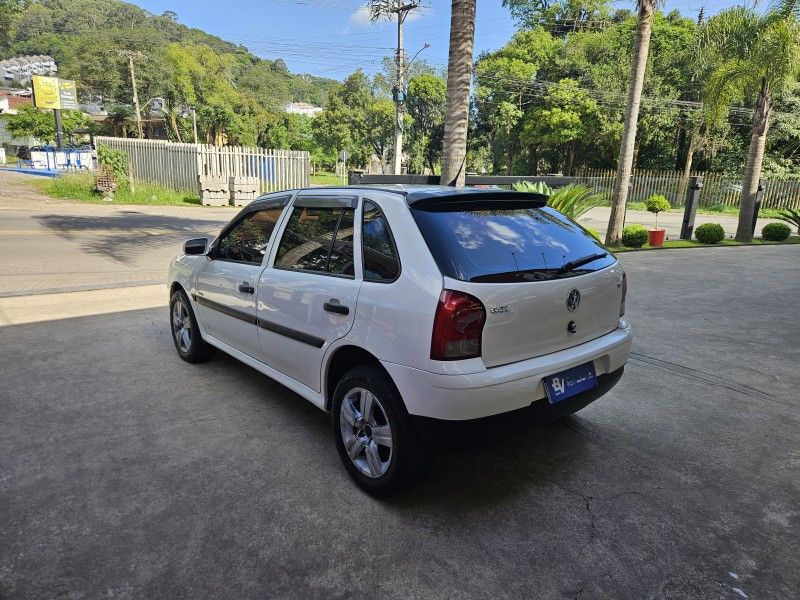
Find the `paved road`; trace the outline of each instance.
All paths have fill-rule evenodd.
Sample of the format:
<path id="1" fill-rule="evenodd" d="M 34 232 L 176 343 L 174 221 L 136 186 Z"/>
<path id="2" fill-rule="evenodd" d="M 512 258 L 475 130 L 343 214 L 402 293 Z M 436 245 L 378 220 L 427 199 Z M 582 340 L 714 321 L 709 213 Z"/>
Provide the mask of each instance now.
<path id="1" fill-rule="evenodd" d="M 408 598 L 494 597 L 577 598 L 793 598 L 800 588 L 800 420 L 797 280 L 800 276 L 800 249 L 786 246 L 627 254 L 621 258 L 630 275 L 629 315 L 637 332 L 633 356 L 620 386 L 573 418 L 494 443 L 441 453 L 417 488 L 383 503 L 365 496 L 347 480 L 334 449 L 326 416 L 290 391 L 223 355 L 201 367 L 181 363 L 170 342 L 164 307 L 0 327 L 0 388 L 3 431 L 0 447 L 0 598 L 336 598 L 365 597 Z"/>
<path id="2" fill-rule="evenodd" d="M 0 271 L 0 297 L 24 294 L 47 293 L 161 283 L 165 280 L 169 259 L 180 251 L 181 243 L 189 237 L 216 233 L 235 213 L 235 208 L 93 205 L 49 199 L 41 195 L 33 185 L 30 177 L 0 171 Z"/>

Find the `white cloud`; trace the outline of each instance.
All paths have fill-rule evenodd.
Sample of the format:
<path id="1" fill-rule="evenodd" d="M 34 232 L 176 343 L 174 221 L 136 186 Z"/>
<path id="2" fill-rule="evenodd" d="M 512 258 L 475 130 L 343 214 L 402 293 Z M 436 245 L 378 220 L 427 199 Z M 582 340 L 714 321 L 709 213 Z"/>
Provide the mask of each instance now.
<path id="1" fill-rule="evenodd" d="M 362 27 L 366 27 L 372 24 L 370 12 L 369 8 L 365 5 L 362 5 L 351 14 L 349 20 L 351 24 Z M 406 18 L 406 23 L 418 20 L 430 12 L 429 7 L 420 7 L 419 9 L 411 11 Z M 395 21 L 394 15 L 392 15 L 392 21 Z"/>
<path id="2" fill-rule="evenodd" d="M 353 12 L 350 17 L 350 22 L 355 25 L 360 26 L 367 26 L 371 25 L 370 12 L 367 6 L 362 5 Z"/>

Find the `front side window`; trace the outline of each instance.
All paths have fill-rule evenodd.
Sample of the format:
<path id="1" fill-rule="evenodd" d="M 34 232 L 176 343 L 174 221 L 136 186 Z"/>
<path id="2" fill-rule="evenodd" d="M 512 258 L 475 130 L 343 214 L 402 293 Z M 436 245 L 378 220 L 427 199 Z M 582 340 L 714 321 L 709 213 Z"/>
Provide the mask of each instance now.
<path id="1" fill-rule="evenodd" d="M 283 210 L 279 205 L 247 214 L 221 237 L 215 255 L 218 259 L 255 264 L 261 264 L 275 226 Z"/>
<path id="2" fill-rule="evenodd" d="M 275 263 L 275 268 L 303 271 L 350 277 L 354 277 L 353 248 L 354 209 L 335 207 L 316 208 L 306 207 L 295 207 L 286 226 L 277 253 Z"/>
<path id="3" fill-rule="evenodd" d="M 383 282 L 392 282 L 400 275 L 400 266 L 398 255 L 387 219 L 379 208 L 373 202 L 365 201 L 364 206 L 362 228 L 362 240 L 364 275 L 364 281 Z"/>

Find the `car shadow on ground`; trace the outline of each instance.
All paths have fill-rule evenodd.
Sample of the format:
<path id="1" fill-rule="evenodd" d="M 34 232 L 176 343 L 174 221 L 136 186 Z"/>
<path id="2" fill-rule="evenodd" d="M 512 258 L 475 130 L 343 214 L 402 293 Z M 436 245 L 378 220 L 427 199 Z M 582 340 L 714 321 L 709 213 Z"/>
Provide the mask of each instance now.
<path id="1" fill-rule="evenodd" d="M 583 494 L 566 486 L 557 473 L 571 470 L 583 462 L 594 442 L 582 430 L 582 418 L 571 416 L 554 422 L 545 424 L 524 423 L 504 432 L 492 425 L 480 426 L 463 435 L 449 437 L 427 452 L 425 465 L 419 478 L 406 488 L 388 497 L 374 500 L 397 512 L 411 515 L 422 508 L 436 512 L 467 516 L 485 512 L 493 507 L 513 501 L 514 497 L 529 494 L 537 487 L 559 488 L 563 494 L 576 497 L 579 502 L 584 502 Z M 349 478 L 336 453 L 330 421 L 330 414 L 320 410 L 286 387 L 222 352 L 218 352 L 208 366 L 225 373 L 240 382 L 247 381 L 263 390 L 263 395 L 256 400 L 265 408 L 260 417 L 266 422 L 294 423 L 293 428 L 303 430 L 303 437 L 311 437 L 319 441 L 318 447 L 308 449 L 314 456 L 329 455 L 333 460 L 311 460 L 320 470 L 333 468 L 355 496 L 364 494 Z M 331 474 L 320 471 L 312 477 L 322 479 Z"/>
<path id="2" fill-rule="evenodd" d="M 87 253 L 104 257 L 123 265 L 132 264 L 135 256 L 144 250 L 155 247 L 175 246 L 177 251 L 180 243 L 192 237 L 215 236 L 227 221 L 217 221 L 175 216 L 150 215 L 126 211 L 106 216 L 42 215 L 33 217 L 44 227 L 55 232 L 64 239 L 77 240 L 88 237 L 81 245 L 81 249 Z"/>

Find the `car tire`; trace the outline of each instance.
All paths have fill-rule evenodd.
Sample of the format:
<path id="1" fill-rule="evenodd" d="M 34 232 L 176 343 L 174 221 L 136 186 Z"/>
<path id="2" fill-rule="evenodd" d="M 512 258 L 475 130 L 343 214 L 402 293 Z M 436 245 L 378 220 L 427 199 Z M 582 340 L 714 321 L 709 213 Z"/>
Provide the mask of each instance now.
<path id="1" fill-rule="evenodd" d="M 406 487 L 421 475 L 425 461 L 424 449 L 418 438 L 399 394 L 387 374 L 380 368 L 373 366 L 363 366 L 352 369 L 339 380 L 334 393 L 331 409 L 331 421 L 336 447 L 342 461 L 351 478 L 364 490 L 373 496 L 385 496 Z M 364 402 L 369 404 L 364 415 Z"/>
<path id="2" fill-rule="evenodd" d="M 170 329 L 172 340 L 179 355 L 185 362 L 194 363 L 205 362 L 214 356 L 216 349 L 205 341 L 200 333 L 196 318 L 187 295 L 183 290 L 176 290 L 172 295 L 170 301 Z"/>

